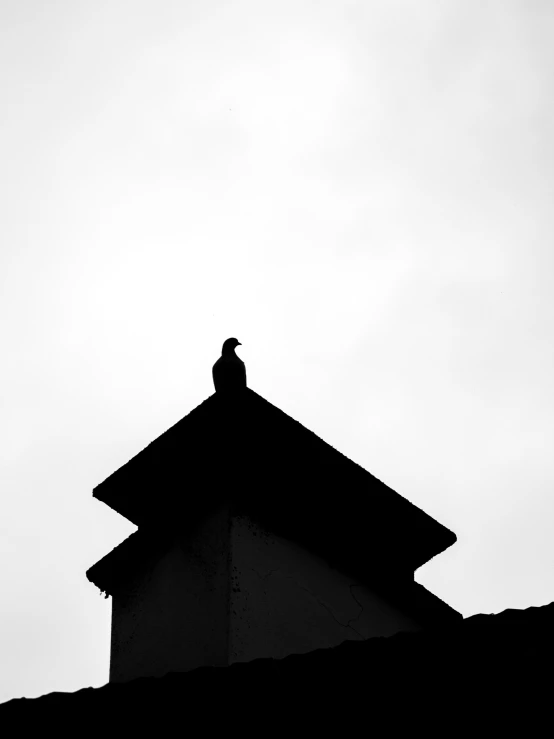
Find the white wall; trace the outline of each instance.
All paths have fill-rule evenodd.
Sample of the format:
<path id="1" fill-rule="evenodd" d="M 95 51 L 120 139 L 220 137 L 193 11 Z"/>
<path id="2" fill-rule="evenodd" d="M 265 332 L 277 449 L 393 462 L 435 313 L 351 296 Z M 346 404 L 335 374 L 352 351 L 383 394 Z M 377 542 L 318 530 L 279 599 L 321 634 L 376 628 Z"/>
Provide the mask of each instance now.
<path id="1" fill-rule="evenodd" d="M 418 630 L 418 624 L 388 604 L 368 588 L 327 565 L 325 561 L 289 541 L 264 531 L 246 517 L 230 516 L 228 508 L 223 508 L 190 534 L 181 534 L 163 555 L 142 569 L 128 585 L 113 597 L 110 681 L 114 682 L 175 671 L 187 671 L 203 665 L 224 665 L 266 657 L 279 658 L 337 645 L 348 639 L 360 640 L 378 636 L 388 636 L 403 630 Z"/>
<path id="2" fill-rule="evenodd" d="M 228 573 L 228 514 L 223 510 L 208 520 L 191 536 L 183 536 L 156 562 L 139 574 L 135 583 L 113 598 L 112 623 L 112 646 L 110 664 L 110 681 L 124 681 L 141 676 L 160 675 L 173 671 L 186 671 L 204 665 L 227 665 L 229 580 Z"/>
<path id="3" fill-rule="evenodd" d="M 305 653 L 318 648 L 335 646 L 348 639 L 360 640 L 378 636 L 388 636 L 402 630 L 418 630 L 418 624 L 387 603 L 368 588 L 343 573 L 329 567 L 325 561 L 289 541 L 264 531 L 246 517 L 234 517 L 231 529 L 231 619 L 229 654 L 229 662 L 248 661 L 260 657 L 281 658 L 294 653 Z"/>

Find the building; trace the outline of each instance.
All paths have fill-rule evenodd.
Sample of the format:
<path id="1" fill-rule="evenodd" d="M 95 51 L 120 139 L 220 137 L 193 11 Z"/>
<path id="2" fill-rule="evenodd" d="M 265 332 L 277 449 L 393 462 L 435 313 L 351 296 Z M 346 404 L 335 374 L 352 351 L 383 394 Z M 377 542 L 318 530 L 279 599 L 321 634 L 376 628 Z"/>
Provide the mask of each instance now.
<path id="1" fill-rule="evenodd" d="M 7 736 L 55 732 L 56 736 L 138 736 L 180 732 L 215 735 L 232 732 L 248 737 L 351 732 L 393 736 L 424 732 L 426 736 L 540 735 L 551 721 L 554 605 L 464 618 L 413 580 L 414 570 L 455 542 L 456 536 L 254 392 L 246 388 L 238 394 L 214 394 L 95 489 L 94 496 L 137 525 L 139 529 L 87 572 L 88 578 L 113 599 L 110 680 L 104 687 L 12 700 L 0 707 L 0 725 Z"/>
<path id="2" fill-rule="evenodd" d="M 189 671 L 204 666 L 223 666 L 265 658 L 278 659 L 338 645 L 347 640 L 364 640 L 458 623 L 462 616 L 414 581 L 414 571 L 455 542 L 454 534 L 248 387 L 232 394 L 215 393 L 94 489 L 94 496 L 138 526 L 137 531 L 87 571 L 87 578 L 113 599 L 110 682 Z"/>

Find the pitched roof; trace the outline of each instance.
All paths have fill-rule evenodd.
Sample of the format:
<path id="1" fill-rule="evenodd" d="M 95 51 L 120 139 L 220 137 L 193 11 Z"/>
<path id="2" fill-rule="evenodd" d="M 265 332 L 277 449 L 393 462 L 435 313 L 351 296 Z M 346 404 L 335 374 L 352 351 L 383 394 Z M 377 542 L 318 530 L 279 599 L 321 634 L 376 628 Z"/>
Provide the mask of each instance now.
<path id="1" fill-rule="evenodd" d="M 357 464 L 356 464 L 248 387 L 231 399 L 213 394 L 94 489 L 93 495 L 139 526 L 169 527 L 172 521 L 194 521 L 210 513 L 223 503 L 232 502 L 235 512 L 248 514 L 274 533 L 293 540 L 326 558 L 332 566 L 347 568 L 353 576 L 378 576 L 386 569 L 409 574 L 456 541 L 454 534 Z"/>
<path id="2" fill-rule="evenodd" d="M 87 579 L 108 596 L 116 593 L 121 584 L 127 585 L 131 579 L 153 564 L 172 545 L 172 537 L 163 529 L 152 530 L 148 528 L 141 528 L 128 537 L 89 569 L 86 573 Z M 392 605 L 411 617 L 423 627 L 434 627 L 461 620 L 461 615 L 447 604 L 420 584 L 407 577 L 387 577 L 387 570 L 365 583 Z"/>
<path id="3" fill-rule="evenodd" d="M 143 528 L 133 533 L 87 570 L 86 575 L 89 581 L 97 586 L 108 597 L 116 592 L 120 583 L 127 581 L 163 554 L 172 545 L 172 539 L 164 530 L 152 530 Z"/>
<path id="4" fill-rule="evenodd" d="M 509 729 L 512 735 L 515 719 L 522 719 L 526 737 L 536 735 L 529 722 L 550 715 L 554 683 L 551 666 L 554 655 L 554 603 L 546 606 L 471 617 L 446 629 L 346 642 L 338 646 L 275 660 L 266 658 L 224 667 L 202 667 L 189 672 L 83 689 L 74 693 L 53 693 L 34 699 L 16 699 L 0 706 L 0 720 L 5 731 L 12 726 L 25 735 L 46 725 L 60 735 L 74 736 L 77 727 L 80 735 L 95 736 L 100 732 L 163 730 L 204 731 L 217 734 L 235 729 L 249 736 L 280 736 L 302 730 L 336 732 L 373 730 L 380 734 L 396 729 L 437 730 L 437 735 L 483 736 L 487 729 Z"/>

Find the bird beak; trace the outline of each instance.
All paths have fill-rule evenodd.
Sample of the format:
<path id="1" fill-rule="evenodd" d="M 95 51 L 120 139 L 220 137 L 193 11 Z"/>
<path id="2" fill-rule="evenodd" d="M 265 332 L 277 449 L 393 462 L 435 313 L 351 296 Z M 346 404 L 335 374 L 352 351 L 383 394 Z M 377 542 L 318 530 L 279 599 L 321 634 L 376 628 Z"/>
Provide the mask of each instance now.
<path id="1" fill-rule="evenodd" d="M 237 342 L 237 345 L 243 345 L 239 342 Z"/>

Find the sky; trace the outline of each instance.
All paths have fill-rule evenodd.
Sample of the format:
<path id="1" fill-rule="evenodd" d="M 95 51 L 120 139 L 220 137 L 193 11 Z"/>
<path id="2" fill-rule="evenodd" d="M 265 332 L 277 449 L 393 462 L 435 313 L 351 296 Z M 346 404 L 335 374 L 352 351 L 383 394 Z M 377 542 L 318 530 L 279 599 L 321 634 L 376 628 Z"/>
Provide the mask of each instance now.
<path id="1" fill-rule="evenodd" d="M 226 337 L 237 336 L 249 386 L 457 534 L 458 543 L 415 572 L 418 581 L 465 616 L 547 604 L 554 600 L 554 454 L 554 252 L 553 248 L 554 120 L 554 5 L 547 0 L 195 0 L 56 0 L 1 0 L 0 5 L 0 332 L 2 336 L 0 454 L 0 701 L 105 684 L 108 680 L 111 605 L 85 577 L 85 571 L 137 528 L 91 496 L 94 487 L 212 393 L 211 368 Z"/>

